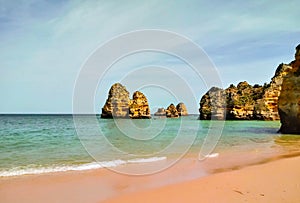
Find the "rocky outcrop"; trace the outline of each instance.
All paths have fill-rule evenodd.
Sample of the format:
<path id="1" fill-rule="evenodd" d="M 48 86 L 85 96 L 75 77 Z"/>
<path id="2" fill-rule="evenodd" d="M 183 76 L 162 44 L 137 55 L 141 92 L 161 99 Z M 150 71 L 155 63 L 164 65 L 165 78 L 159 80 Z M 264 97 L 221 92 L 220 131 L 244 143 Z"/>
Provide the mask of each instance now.
<path id="1" fill-rule="evenodd" d="M 225 110 L 226 108 L 226 98 L 225 91 L 222 89 L 217 87 L 213 87 L 201 98 L 200 103 L 200 110 L 199 108 L 200 115 L 199 119 L 203 120 L 207 120 L 216 119 L 222 120 L 226 118 Z"/>
<path id="2" fill-rule="evenodd" d="M 281 127 L 279 131 L 285 134 L 300 134 L 300 77 L 300 44 L 296 48 L 295 60 L 290 63 L 291 69 L 286 75 L 283 80 L 282 87 L 279 98 L 278 102 L 278 106 L 281 123 Z"/>
<path id="3" fill-rule="evenodd" d="M 129 110 L 129 117 L 132 118 L 136 119 L 137 118 L 149 118 L 151 117 L 150 112 L 148 101 L 145 95 L 142 93 L 138 91 L 134 92 L 132 100 L 130 101 Z"/>
<path id="4" fill-rule="evenodd" d="M 130 105 L 129 93 L 124 86 L 119 83 L 115 83 L 110 89 L 109 92 L 108 97 L 104 106 L 103 105 L 102 111 L 101 118 L 128 118 L 129 116 L 129 103 Z"/>
<path id="5" fill-rule="evenodd" d="M 279 97 L 283 79 L 286 74 L 288 73 L 291 68 L 289 65 L 284 64 L 280 64 L 277 69 L 274 76 L 269 84 L 265 83 L 263 86 L 257 85 L 252 86 L 245 81 L 240 83 L 236 86 L 232 85 L 225 90 L 215 87 L 212 88 L 201 98 L 199 111 L 200 113 L 199 119 L 206 120 L 215 119 L 224 120 L 222 119 L 235 120 L 279 120 L 278 107 L 278 97 Z"/>
<path id="6" fill-rule="evenodd" d="M 109 92 L 108 97 L 105 104 L 102 109 L 101 118 L 150 118 L 150 111 L 147 98 L 146 98 L 144 94 L 138 91 L 134 92 L 132 101 L 129 97 L 129 92 L 127 91 L 125 86 L 124 86 L 119 83 L 115 83 L 110 89 Z"/>
<path id="7" fill-rule="evenodd" d="M 291 66 L 290 66 L 286 64 L 280 64 L 276 70 L 275 74 L 271 81 L 264 90 L 263 96 L 262 98 L 257 100 L 254 111 L 255 117 L 255 118 L 259 120 L 278 120 L 280 119 L 278 111 L 278 98 L 279 98 L 282 87 L 283 79 L 287 73 L 291 70 Z"/>
<path id="8" fill-rule="evenodd" d="M 180 102 L 181 103 L 177 104 L 176 108 L 178 112 L 179 116 L 187 116 L 188 114 L 187 108 L 186 107 L 184 103 Z"/>
<path id="9" fill-rule="evenodd" d="M 170 104 L 166 110 L 166 117 L 173 118 L 178 118 L 179 116 L 179 114 L 174 104 Z"/>
<path id="10" fill-rule="evenodd" d="M 153 115 L 156 116 L 165 116 L 171 118 L 178 118 L 180 116 L 187 116 L 188 114 L 187 108 L 186 107 L 184 103 L 180 102 L 180 104 L 179 102 L 175 108 L 175 106 L 174 104 L 170 104 L 168 108 L 166 110 L 163 108 L 158 108 L 157 112 Z"/>
<path id="11" fill-rule="evenodd" d="M 155 115 L 153 116 L 166 116 L 166 110 L 163 108 L 158 108 L 157 112 L 153 114 Z"/>
<path id="12" fill-rule="evenodd" d="M 263 91 L 263 87 L 259 85 L 255 85 L 253 86 L 244 81 L 245 82 L 240 82 L 236 88 L 233 84 L 228 88 L 225 90 L 226 98 L 226 117 L 227 119 L 236 120 L 246 120 L 255 119 L 254 109 L 255 105 L 257 99 L 262 97 Z"/>

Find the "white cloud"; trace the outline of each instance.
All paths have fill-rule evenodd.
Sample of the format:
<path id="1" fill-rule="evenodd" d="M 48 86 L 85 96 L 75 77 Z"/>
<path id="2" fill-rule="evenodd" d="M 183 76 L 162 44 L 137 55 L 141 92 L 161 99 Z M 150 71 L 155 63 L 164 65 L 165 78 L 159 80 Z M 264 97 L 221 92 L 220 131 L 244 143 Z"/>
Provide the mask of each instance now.
<path id="1" fill-rule="evenodd" d="M 100 45 L 115 36 L 132 30 L 149 28 L 170 30 L 187 36 L 204 48 L 216 64 L 226 84 L 232 81 L 237 81 L 244 75 L 246 80 L 261 82 L 265 77 L 249 73 L 263 72 L 265 76 L 268 72 L 272 75 L 278 61 L 286 62 L 293 53 L 300 31 L 298 20 L 298 10 L 300 2 L 295 0 L 287 2 L 277 1 L 259 1 L 245 2 L 237 1 L 225 2 L 220 0 L 202 1 L 174 1 L 170 2 L 152 1 L 146 3 L 141 1 L 128 2 L 118 1 L 72 1 L 63 3 L 32 0 L 28 1 L 8 1 L 0 0 L 0 24 L 3 28 L 0 33 L 0 64 L 1 84 L 0 89 L 4 97 L 0 102 L 0 111 L 14 111 L 22 101 L 29 105 L 24 108 L 17 108 L 21 111 L 37 111 L 41 110 L 35 107 L 37 102 L 42 103 L 47 111 L 58 111 L 62 109 L 71 110 L 71 95 L 76 76 L 81 66 L 90 54 Z M 142 58 L 136 60 L 136 66 L 144 64 L 164 61 L 166 58 L 155 57 L 148 61 Z M 48 102 L 55 93 L 57 88 L 61 88 L 60 93 L 56 93 L 63 105 Z M 185 77 L 190 75 L 169 59 L 165 66 L 169 61 L 173 68 Z M 125 74 L 131 67 L 121 68 L 117 75 Z M 107 80 L 107 86 L 119 77 L 115 76 Z M 41 88 L 34 91 L 27 91 L 35 85 Z M 190 84 L 196 87 L 196 80 L 191 77 Z M 204 90 L 197 87 L 199 98 Z M 52 94 L 42 94 L 43 90 Z M 103 105 L 103 100 L 99 101 L 99 106 Z M 26 91 L 27 95 L 17 93 Z M 1 20 L 2 18 L 10 19 L 9 21 Z M 106 92 L 106 87 L 101 91 Z M 27 81 L 33 81 L 30 85 Z"/>

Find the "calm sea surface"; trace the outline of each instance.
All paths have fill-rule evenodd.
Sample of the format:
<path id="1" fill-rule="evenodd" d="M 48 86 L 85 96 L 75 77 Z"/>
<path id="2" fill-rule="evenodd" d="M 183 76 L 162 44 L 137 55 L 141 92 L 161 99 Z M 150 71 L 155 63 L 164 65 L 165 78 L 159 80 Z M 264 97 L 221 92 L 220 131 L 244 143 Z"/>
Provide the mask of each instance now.
<path id="1" fill-rule="evenodd" d="M 132 163 L 145 162 L 152 162 L 177 157 L 189 150 L 190 153 L 198 154 L 210 128 L 212 130 L 210 136 L 218 136 L 219 131 L 214 131 L 210 121 L 199 121 L 196 116 L 189 116 L 176 119 L 153 118 L 149 120 L 104 119 L 94 116 L 76 116 L 76 128 L 72 115 L 1 115 L 0 120 L 0 176 L 11 176 L 27 174 L 44 173 L 57 171 L 82 170 Z M 280 122 L 260 121 L 226 121 L 223 129 L 221 138 L 213 152 L 216 156 L 222 153 L 232 152 L 237 153 L 259 150 L 263 153 L 278 151 L 277 153 L 299 151 L 300 136 L 282 136 L 276 133 L 280 126 Z"/>

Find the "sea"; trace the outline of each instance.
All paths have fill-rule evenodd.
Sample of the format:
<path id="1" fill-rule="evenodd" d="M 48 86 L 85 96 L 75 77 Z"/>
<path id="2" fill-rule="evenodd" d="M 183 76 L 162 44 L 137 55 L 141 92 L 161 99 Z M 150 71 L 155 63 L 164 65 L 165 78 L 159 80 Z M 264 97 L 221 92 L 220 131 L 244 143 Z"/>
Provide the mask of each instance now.
<path id="1" fill-rule="evenodd" d="M 68 171 L 81 171 L 108 167 L 111 168 L 133 164 L 146 163 L 157 163 L 168 160 L 176 160 L 184 158 L 187 154 L 198 159 L 213 159 L 226 154 L 241 154 L 254 153 L 259 157 L 264 157 L 278 156 L 286 154 L 298 153 L 300 148 L 300 136 L 290 135 L 282 135 L 277 132 L 280 126 L 280 121 L 208 121 L 198 120 L 198 115 L 193 115 L 176 118 L 153 117 L 149 119 L 101 119 L 99 115 L 30 115 L 0 115 L 0 177 L 5 177 Z"/>

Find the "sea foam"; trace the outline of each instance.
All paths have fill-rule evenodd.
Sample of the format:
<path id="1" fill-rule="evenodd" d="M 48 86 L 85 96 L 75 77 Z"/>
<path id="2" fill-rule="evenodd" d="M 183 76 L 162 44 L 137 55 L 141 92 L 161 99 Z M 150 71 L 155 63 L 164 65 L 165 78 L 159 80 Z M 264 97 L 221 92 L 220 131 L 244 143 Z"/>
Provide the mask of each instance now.
<path id="1" fill-rule="evenodd" d="M 22 168 L 18 167 L 10 169 L 11 170 L 0 171 L 0 177 L 8 177 L 12 176 L 29 175 L 37 174 L 50 173 L 56 172 L 75 171 L 81 171 L 95 169 L 103 168 L 116 167 L 120 165 L 122 165 L 134 163 L 147 163 L 165 160 L 168 158 L 166 157 L 152 157 L 148 158 L 142 158 L 127 160 L 115 160 L 111 161 L 95 162 L 78 165 L 65 165 L 61 166 L 43 167 L 37 167 L 33 168 L 32 166 L 27 168 Z"/>
<path id="2" fill-rule="evenodd" d="M 219 153 L 213 153 L 208 155 L 204 156 L 207 158 L 215 158 L 219 156 Z"/>

